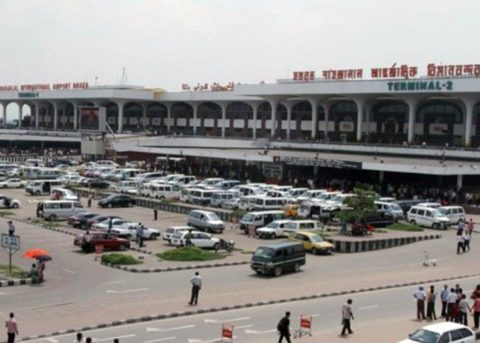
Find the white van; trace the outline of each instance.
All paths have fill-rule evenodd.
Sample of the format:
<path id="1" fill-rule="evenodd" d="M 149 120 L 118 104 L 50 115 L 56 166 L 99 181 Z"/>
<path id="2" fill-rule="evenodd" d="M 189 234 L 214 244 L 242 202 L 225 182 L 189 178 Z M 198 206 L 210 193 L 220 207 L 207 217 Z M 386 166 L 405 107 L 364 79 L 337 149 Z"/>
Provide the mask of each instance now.
<path id="1" fill-rule="evenodd" d="M 459 206 L 445 206 L 439 208 L 439 212 L 440 210 L 445 216 L 449 218 L 451 224 L 453 224 L 457 225 L 461 222 L 465 223 L 466 221 L 466 217 L 465 212 L 463 207 Z"/>
<path id="2" fill-rule="evenodd" d="M 220 192 L 221 191 L 214 190 L 210 190 L 195 188 L 190 191 L 189 198 L 189 202 L 193 204 L 204 206 L 206 206 L 210 204 L 212 197 L 214 193 Z"/>
<path id="3" fill-rule="evenodd" d="M 258 196 L 252 195 L 248 195 L 250 196 L 241 196 L 238 204 L 238 208 L 242 210 L 248 211 L 252 211 L 254 209 Z"/>
<path id="4" fill-rule="evenodd" d="M 181 187 L 182 186 L 191 185 L 196 181 L 196 177 L 195 176 L 181 175 L 183 176 L 179 176 L 172 179 L 174 180 L 169 181 L 167 182 Z"/>
<path id="5" fill-rule="evenodd" d="M 259 197 L 257 197 L 255 203 L 254 210 L 256 211 L 269 210 L 277 210 L 281 209 L 288 203 L 288 199 L 284 198 Z"/>
<path id="6" fill-rule="evenodd" d="M 213 193 L 211 198 L 210 205 L 214 207 L 223 207 L 223 204 L 231 201 L 234 199 L 239 197 L 238 193 L 237 192 L 229 191 L 219 191 Z"/>
<path id="7" fill-rule="evenodd" d="M 147 193 L 150 197 L 158 199 L 178 199 L 180 195 L 180 191 L 179 187 L 170 184 L 150 183 L 148 187 L 148 189 Z"/>
<path id="8" fill-rule="evenodd" d="M 31 181 L 26 185 L 25 189 L 26 193 L 30 194 L 31 195 L 50 195 L 51 193 L 52 188 L 57 187 L 61 187 L 62 185 L 61 181 L 59 180 L 34 180 L 36 181 Z"/>
<path id="9" fill-rule="evenodd" d="M 450 225 L 450 220 L 439 210 L 434 208 L 423 206 L 416 205 L 410 208 L 410 209 L 407 213 L 407 220 L 412 224 L 430 228 L 437 229 L 443 228 L 443 229 L 447 230 Z"/>
<path id="10" fill-rule="evenodd" d="M 83 212 L 86 212 L 81 203 L 77 201 L 59 200 L 61 201 L 51 200 L 43 201 L 38 203 L 36 213 L 37 217 L 47 219 L 45 220 L 50 220 L 65 219 L 71 216 L 76 215 Z"/>
<path id="11" fill-rule="evenodd" d="M 52 199 L 53 200 L 64 200 L 79 201 L 78 197 L 72 190 L 64 188 L 56 187 L 55 187 L 51 189 Z"/>
<path id="12" fill-rule="evenodd" d="M 313 220 L 296 220 L 294 221 L 290 221 L 290 222 L 286 224 L 286 229 L 285 227 L 284 231 L 289 233 L 293 233 L 297 232 L 301 230 L 302 231 L 306 230 L 307 231 L 312 230 L 316 230 L 318 229 L 317 222 Z"/>
<path id="13" fill-rule="evenodd" d="M 377 201 L 373 202 L 376 206 L 378 211 L 390 213 L 393 217 L 395 222 L 399 220 L 404 218 L 404 214 L 402 208 L 397 204 L 393 202 Z"/>
<path id="14" fill-rule="evenodd" d="M 189 213 L 187 221 L 187 225 L 198 229 L 202 231 L 209 232 L 221 233 L 225 230 L 225 225 L 223 221 L 218 217 L 216 213 L 208 211 L 198 210 L 193 210 Z"/>
<path id="15" fill-rule="evenodd" d="M 113 167 L 115 168 L 119 166 L 120 165 L 110 160 L 99 160 L 95 162 L 97 166 Z"/>
<path id="16" fill-rule="evenodd" d="M 138 194 L 140 186 L 140 182 L 136 181 L 124 180 L 126 181 L 121 181 L 117 183 L 118 184 L 114 187 L 114 191 L 126 194 Z"/>
<path id="17" fill-rule="evenodd" d="M 287 217 L 283 211 L 258 211 L 256 212 L 250 212 L 246 214 L 241 218 L 240 222 L 240 229 L 246 233 L 247 233 L 250 226 L 254 226 L 255 229 L 266 226 L 273 221 L 278 220 L 284 219 Z"/>
<path id="18" fill-rule="evenodd" d="M 241 195 L 246 196 L 253 195 L 257 195 L 263 193 L 263 190 L 256 186 L 248 185 L 242 185 L 238 187 L 238 191 L 239 191 Z"/>

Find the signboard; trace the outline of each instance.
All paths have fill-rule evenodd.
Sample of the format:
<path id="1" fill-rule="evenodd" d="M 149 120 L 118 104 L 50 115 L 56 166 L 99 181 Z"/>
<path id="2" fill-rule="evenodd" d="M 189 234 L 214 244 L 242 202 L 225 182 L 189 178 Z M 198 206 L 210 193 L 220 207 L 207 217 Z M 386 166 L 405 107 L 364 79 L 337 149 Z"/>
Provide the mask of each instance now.
<path id="1" fill-rule="evenodd" d="M 329 168 L 344 169 L 362 169 L 362 163 L 358 162 L 338 160 L 333 160 L 314 158 L 305 158 L 286 156 L 274 156 L 272 160 L 276 163 L 284 163 L 288 165 L 307 166 L 312 166 Z"/>
<path id="2" fill-rule="evenodd" d="M 191 91 L 209 91 L 207 90 L 214 91 L 233 91 L 234 89 L 234 82 L 227 82 L 229 83 L 223 85 L 217 82 L 214 82 L 210 84 L 206 83 L 202 84 L 198 83 L 197 84 L 196 86 L 191 86 L 191 85 L 187 83 L 183 83 L 182 86 L 182 90 Z"/>
<path id="3" fill-rule="evenodd" d="M 97 132 L 104 132 L 106 124 L 106 107 L 87 106 L 79 107 L 80 127 L 80 131 Z"/>
<path id="4" fill-rule="evenodd" d="M 14 250 L 12 251 L 18 251 L 20 248 L 20 236 L 17 235 L 1 234 L 1 244 L 2 248 Z"/>
<path id="5" fill-rule="evenodd" d="M 35 98 L 39 96 L 39 93 L 37 92 L 19 92 L 18 95 L 19 98 Z"/>
<path id="6" fill-rule="evenodd" d="M 454 91 L 454 83 L 450 79 L 446 81 L 393 81 L 385 83 L 389 92 L 408 91 L 408 92 L 415 91 Z"/>
<path id="7" fill-rule="evenodd" d="M 0 91 L 32 91 L 30 92 L 38 91 L 61 90 L 81 89 L 85 89 L 89 87 L 88 82 L 74 82 L 72 83 L 61 83 L 47 84 L 49 83 L 43 84 L 34 84 L 12 85 L 0 85 Z"/>

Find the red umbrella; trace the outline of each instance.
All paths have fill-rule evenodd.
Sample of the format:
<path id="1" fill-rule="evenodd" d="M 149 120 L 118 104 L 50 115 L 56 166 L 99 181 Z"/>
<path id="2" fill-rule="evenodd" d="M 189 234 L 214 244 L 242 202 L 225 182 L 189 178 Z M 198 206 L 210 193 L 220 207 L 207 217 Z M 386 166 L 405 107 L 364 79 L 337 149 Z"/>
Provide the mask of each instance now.
<path id="1" fill-rule="evenodd" d="M 33 249 L 30 249 L 22 256 L 26 258 L 37 259 L 42 256 L 47 256 L 49 255 L 48 251 L 47 251 L 43 249 L 31 248 Z"/>

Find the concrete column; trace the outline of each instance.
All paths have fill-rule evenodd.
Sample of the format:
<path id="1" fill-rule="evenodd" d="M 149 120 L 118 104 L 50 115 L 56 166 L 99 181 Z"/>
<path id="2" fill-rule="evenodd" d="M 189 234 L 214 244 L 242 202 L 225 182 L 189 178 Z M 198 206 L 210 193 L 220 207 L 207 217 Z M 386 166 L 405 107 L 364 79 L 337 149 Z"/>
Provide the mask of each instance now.
<path id="1" fill-rule="evenodd" d="M 75 131 L 78 130 L 78 103 L 72 103 L 73 107 L 73 117 L 74 121 L 73 124 L 73 128 Z"/>
<path id="2" fill-rule="evenodd" d="M 168 103 L 165 104 L 167 111 L 167 134 L 171 134 L 171 125 L 172 127 L 171 118 L 171 112 L 172 104 Z"/>
<path id="3" fill-rule="evenodd" d="M 253 103 L 249 105 L 251 105 L 253 110 L 253 123 L 252 134 L 252 138 L 255 139 L 257 138 L 257 125 L 258 107 L 259 105 L 255 103 Z"/>
<path id="4" fill-rule="evenodd" d="M 116 103 L 118 107 L 118 126 L 117 133 L 119 133 L 119 134 L 123 132 L 123 126 L 124 108 L 125 102 L 116 102 Z"/>
<path id="5" fill-rule="evenodd" d="M 363 126 L 363 114 L 364 110 L 365 100 L 361 99 L 360 99 L 355 100 L 355 101 L 357 108 L 357 127 L 356 138 L 357 142 L 360 142 L 362 138 Z"/>
<path id="6" fill-rule="evenodd" d="M 287 110 L 287 133 L 286 131 L 287 140 L 290 140 L 291 138 L 291 123 L 292 111 L 294 104 L 290 103 L 286 103 L 285 106 Z"/>
<path id="7" fill-rule="evenodd" d="M 418 103 L 418 99 L 412 98 L 408 98 L 410 99 L 405 99 L 406 103 L 407 103 L 409 108 L 408 119 L 408 130 L 407 135 L 409 144 L 413 144 L 414 143 L 415 135 L 415 124 L 416 108 Z"/>
<path id="8" fill-rule="evenodd" d="M 7 127 L 6 123 L 7 117 L 7 107 L 8 103 L 1 103 L 3 111 L 3 125 L 5 129 Z"/>
<path id="9" fill-rule="evenodd" d="M 465 140 L 464 142 L 467 147 L 471 145 L 472 130 L 473 114 L 474 109 L 475 105 L 475 100 L 473 99 L 465 99 L 464 101 L 466 110 L 465 121 Z"/>
<path id="10" fill-rule="evenodd" d="M 196 136 L 197 134 L 197 126 L 198 104 L 196 103 L 192 103 L 193 113 L 193 124 L 192 122 L 193 130 L 193 135 Z"/>
<path id="11" fill-rule="evenodd" d="M 19 108 L 19 118 L 17 126 L 19 128 L 21 128 L 22 125 L 21 125 L 23 118 L 23 104 L 21 103 L 18 104 Z"/>
<path id="12" fill-rule="evenodd" d="M 328 129 L 329 120 L 330 104 L 326 103 L 323 103 L 321 104 L 324 110 L 325 117 L 324 121 L 325 123 L 324 134 L 325 140 L 328 140 L 328 136 L 329 128 Z"/>
<path id="13" fill-rule="evenodd" d="M 463 175 L 457 175 L 457 181 L 456 186 L 458 192 L 463 186 Z"/>
<path id="14" fill-rule="evenodd" d="M 271 132 L 271 138 L 274 139 L 276 135 L 277 125 L 277 107 L 279 103 L 279 99 L 271 99 L 269 101 L 271 108 L 271 125 L 272 123 Z"/>
<path id="15" fill-rule="evenodd" d="M 318 119 L 318 105 L 319 101 L 316 99 L 310 99 L 309 102 L 312 108 L 312 117 L 311 136 L 312 140 L 315 140 L 317 135 Z"/>
<path id="16" fill-rule="evenodd" d="M 35 129 L 38 129 L 39 127 L 39 119 L 40 107 L 40 103 L 36 103 L 35 106 Z"/>
<path id="17" fill-rule="evenodd" d="M 221 103 L 223 104 L 220 104 L 222 112 L 222 123 L 221 134 L 222 138 L 225 138 L 226 128 L 226 114 L 227 104 Z"/>
<path id="18" fill-rule="evenodd" d="M 144 103 L 141 104 L 142 108 L 142 126 L 145 132 L 146 129 L 147 131 L 146 117 L 147 119 L 147 110 L 148 104 Z"/>
<path id="19" fill-rule="evenodd" d="M 55 102 L 52 102 L 53 107 L 54 111 L 53 122 L 53 130 L 56 131 L 57 131 L 58 125 L 58 116 L 59 104 Z"/>

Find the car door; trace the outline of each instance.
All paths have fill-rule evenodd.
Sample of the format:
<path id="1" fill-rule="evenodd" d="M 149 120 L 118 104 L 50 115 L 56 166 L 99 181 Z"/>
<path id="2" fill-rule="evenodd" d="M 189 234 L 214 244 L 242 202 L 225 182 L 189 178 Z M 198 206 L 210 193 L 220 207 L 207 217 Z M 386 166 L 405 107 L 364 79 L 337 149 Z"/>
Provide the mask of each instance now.
<path id="1" fill-rule="evenodd" d="M 425 226 L 426 224 L 425 209 L 418 209 L 417 212 L 416 219 L 415 219 L 418 225 Z"/>
<path id="2" fill-rule="evenodd" d="M 449 332 L 445 332 L 447 333 L 443 333 L 437 341 L 436 343 L 450 343 L 451 341 L 450 342 L 450 337 Z"/>
<path id="3" fill-rule="evenodd" d="M 303 238 L 303 241 L 304 249 L 310 251 L 313 249 L 313 243 L 309 237 L 305 235 L 305 236 L 301 237 Z"/>
<path id="4" fill-rule="evenodd" d="M 4 196 L 0 196 L 0 208 L 6 207 L 5 206 L 5 198 Z"/>
<path id="5" fill-rule="evenodd" d="M 200 233 L 192 233 L 191 241 L 194 246 L 200 248 L 204 248 L 206 243 L 205 242 L 205 237 Z"/>

